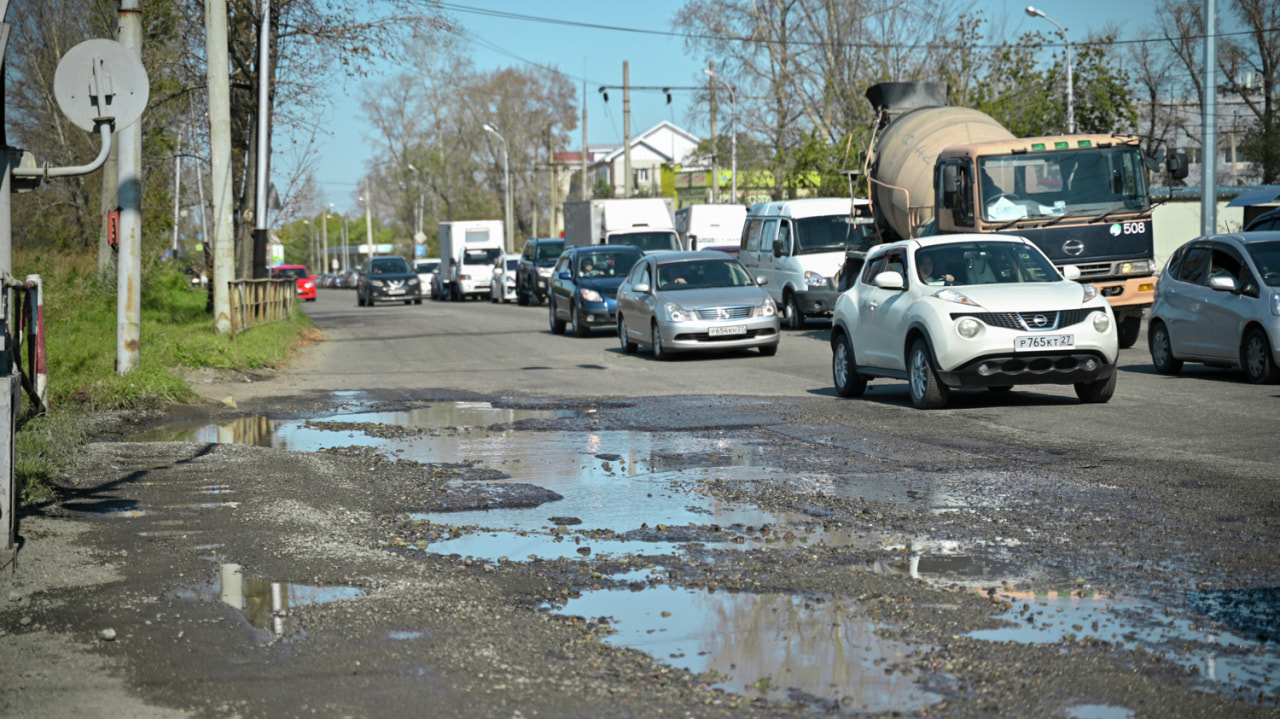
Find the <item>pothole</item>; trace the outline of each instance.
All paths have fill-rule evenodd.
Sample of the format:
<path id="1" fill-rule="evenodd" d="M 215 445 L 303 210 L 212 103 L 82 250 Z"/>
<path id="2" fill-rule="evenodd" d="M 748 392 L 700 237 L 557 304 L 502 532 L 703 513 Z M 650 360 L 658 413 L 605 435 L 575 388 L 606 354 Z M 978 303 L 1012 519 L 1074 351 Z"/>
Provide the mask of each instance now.
<path id="1" fill-rule="evenodd" d="M 322 604 L 361 596 L 365 593 L 358 588 L 343 586 L 320 586 L 277 582 L 245 577 L 241 565 L 221 562 L 217 579 L 177 592 L 177 598 L 189 601 L 220 601 L 239 611 L 250 625 L 269 634 L 274 638 L 291 638 L 301 634 L 294 622 L 291 610 L 314 604 Z"/>

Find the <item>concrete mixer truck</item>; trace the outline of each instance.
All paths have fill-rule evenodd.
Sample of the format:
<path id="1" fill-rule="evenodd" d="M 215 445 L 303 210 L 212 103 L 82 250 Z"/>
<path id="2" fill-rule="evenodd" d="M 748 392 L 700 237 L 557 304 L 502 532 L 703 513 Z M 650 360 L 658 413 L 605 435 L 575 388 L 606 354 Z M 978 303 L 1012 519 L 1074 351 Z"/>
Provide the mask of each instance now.
<path id="1" fill-rule="evenodd" d="M 865 170 L 877 228 L 883 242 L 938 233 L 973 232 L 1015 234 L 1033 241 L 1058 266 L 1077 265 L 1083 282 L 1094 284 L 1111 305 L 1117 320 L 1120 347 L 1131 347 L 1138 338 L 1143 310 L 1153 303 L 1156 270 L 1153 248 L 1152 213 L 1146 173 L 1158 166 L 1141 151 L 1138 137 L 1089 134 L 1018 138 L 984 112 L 945 105 L 946 85 L 939 82 L 883 83 L 869 88 L 866 94 L 877 113 L 877 124 Z M 1185 156 L 1172 155 L 1168 167 L 1172 177 L 1186 177 Z"/>

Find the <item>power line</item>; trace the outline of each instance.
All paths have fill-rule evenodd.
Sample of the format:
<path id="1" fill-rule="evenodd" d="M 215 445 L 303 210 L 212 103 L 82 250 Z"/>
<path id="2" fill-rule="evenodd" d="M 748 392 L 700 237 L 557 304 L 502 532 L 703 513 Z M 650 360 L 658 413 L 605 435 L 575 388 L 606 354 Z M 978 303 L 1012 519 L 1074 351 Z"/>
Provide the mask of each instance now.
<path id="1" fill-rule="evenodd" d="M 711 33 L 696 33 L 658 30 L 561 19 L 440 2 L 436 2 L 436 6 L 442 9 L 463 14 L 479 15 L 517 21 L 673 38 L 719 41 L 734 41 L 746 44 L 778 44 L 783 42 L 766 38 L 736 37 Z M 828 43 L 819 41 L 787 40 L 787 44 L 799 46 L 824 47 L 837 47 L 855 49 L 939 50 L 955 49 L 960 46 L 977 49 L 998 49 L 1019 45 L 1011 42 L 991 43 L 972 43 L 910 44 L 863 42 Z M 1071 43 L 1073 47 L 1092 46 L 1124 45 L 1171 42 L 1167 37 L 1145 39 L 1098 41 L 1085 40 Z M 1190 41 L 1198 41 L 1208 37 L 1224 38 L 1254 35 L 1251 29 L 1226 33 L 1190 35 L 1182 39 Z M 1043 47 L 1060 47 L 1066 43 L 1044 42 Z M 1280 32 L 1280 27 L 1264 31 L 1268 33 Z"/>

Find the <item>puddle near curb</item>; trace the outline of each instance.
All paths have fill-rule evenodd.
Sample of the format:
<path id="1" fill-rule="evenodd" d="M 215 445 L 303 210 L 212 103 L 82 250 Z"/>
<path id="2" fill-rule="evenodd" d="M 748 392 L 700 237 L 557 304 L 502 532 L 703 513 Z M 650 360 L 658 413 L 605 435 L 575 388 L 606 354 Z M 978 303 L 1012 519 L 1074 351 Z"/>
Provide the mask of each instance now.
<path id="1" fill-rule="evenodd" d="M 1068 715 L 1069 719 L 1135 719 L 1136 713 L 1132 710 L 1111 705 L 1080 705 L 1070 709 Z"/>
<path id="2" fill-rule="evenodd" d="M 220 601 L 240 611 L 251 626 L 270 633 L 277 638 L 295 635 L 297 633 L 289 610 L 312 604 L 321 604 L 363 596 L 364 590 L 343 586 L 316 586 L 264 581 L 245 577 L 241 566 L 233 563 L 221 563 L 218 579 L 192 588 L 178 591 L 177 598 L 189 601 Z"/>
<path id="3" fill-rule="evenodd" d="M 1280 697 L 1280 655 L 1275 644 L 1257 641 L 1201 624 L 1165 608 L 1134 599 L 1099 596 L 1080 596 L 1082 592 L 1063 592 L 1054 594 L 1000 593 L 1015 604 L 1002 618 L 1017 625 L 1012 627 L 971 632 L 967 636 L 992 641 L 1037 644 L 1075 643 L 1092 639 L 1110 643 L 1119 648 L 1147 652 L 1184 668 L 1188 675 L 1231 687 L 1271 702 Z"/>
<path id="4" fill-rule="evenodd" d="M 569 600 L 554 613 L 589 618 L 606 617 L 615 633 L 603 638 L 608 643 L 646 652 L 660 662 L 708 676 L 710 685 L 749 698 L 803 701 L 851 712 L 916 711 L 942 699 L 921 687 L 908 659 L 918 648 L 877 636 L 878 624 L 855 614 L 852 604 L 840 599 L 774 594 L 712 592 L 655 585 L 638 591 L 625 589 L 590 592 Z"/>

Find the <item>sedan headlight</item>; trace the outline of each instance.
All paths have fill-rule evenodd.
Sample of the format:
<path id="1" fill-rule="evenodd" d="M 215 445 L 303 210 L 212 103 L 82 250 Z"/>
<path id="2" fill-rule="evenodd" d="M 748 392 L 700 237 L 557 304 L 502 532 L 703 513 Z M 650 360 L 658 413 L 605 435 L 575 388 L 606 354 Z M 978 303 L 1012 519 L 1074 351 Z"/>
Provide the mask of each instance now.
<path id="1" fill-rule="evenodd" d="M 1092 300 L 1098 296 L 1098 291 L 1095 285 L 1089 284 L 1083 284 L 1082 286 L 1084 293 L 1083 302 L 1086 303 Z"/>
<path id="2" fill-rule="evenodd" d="M 971 339 L 979 334 L 982 326 L 981 322 L 971 317 L 964 317 L 957 322 L 956 327 L 958 334 L 965 339 Z"/>
<path id="3" fill-rule="evenodd" d="M 828 284 L 828 280 L 820 274 L 812 271 L 805 271 L 805 281 L 807 286 L 812 287 L 823 287 Z"/>
<path id="4" fill-rule="evenodd" d="M 384 283 L 383 284 L 383 280 L 373 279 L 369 281 L 369 284 L 375 287 L 382 287 Z"/>
<path id="5" fill-rule="evenodd" d="M 580 288 L 579 293 L 582 299 L 587 302 L 600 303 L 604 301 L 602 296 L 595 290 L 588 288 Z"/>
<path id="6" fill-rule="evenodd" d="M 684 322 L 693 320 L 695 318 L 693 313 L 678 305 L 669 302 L 664 304 L 663 309 L 665 314 L 670 321 L 675 322 Z"/>
<path id="7" fill-rule="evenodd" d="M 776 305 L 771 298 L 766 298 L 763 304 L 757 307 L 754 314 L 758 317 L 771 317 L 777 315 L 777 310 Z"/>
<path id="8" fill-rule="evenodd" d="M 1095 331 L 1101 334 L 1107 333 L 1111 326 L 1111 321 L 1105 312 L 1099 311 L 1092 313 L 1090 318 Z"/>

